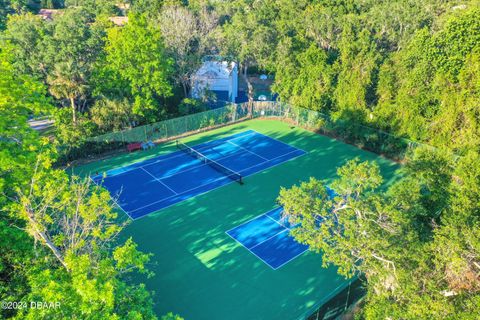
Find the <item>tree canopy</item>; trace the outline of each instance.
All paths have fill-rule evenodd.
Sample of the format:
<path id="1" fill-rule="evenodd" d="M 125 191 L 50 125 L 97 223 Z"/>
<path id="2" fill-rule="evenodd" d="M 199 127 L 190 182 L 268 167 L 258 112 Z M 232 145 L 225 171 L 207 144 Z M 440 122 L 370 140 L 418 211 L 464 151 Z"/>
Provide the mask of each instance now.
<path id="1" fill-rule="evenodd" d="M 363 126 L 428 146 L 409 150 L 397 182 L 387 186 L 376 163 L 350 159 L 338 168 L 336 180 L 329 184 L 314 177 L 289 188 L 282 188 L 278 199 L 288 218 L 301 226 L 291 232 L 295 238 L 323 256 L 323 266 L 335 265 L 343 276 L 364 275 L 368 294 L 359 316 L 368 319 L 386 318 L 395 319 L 474 319 L 480 312 L 480 236 L 479 232 L 480 176 L 480 9 L 478 1 L 402 0 L 325 0 L 147 1 L 76 0 L 60 1 L 0 0 L 0 301 L 27 301 L 53 297 L 64 302 L 61 315 L 48 308 L 37 314 L 30 310 L 1 310 L 0 316 L 32 319 L 89 318 L 130 319 L 155 318 L 151 294 L 143 284 L 130 281 L 135 273 L 150 275 L 146 267 L 151 255 L 139 251 L 133 240 L 117 238 L 125 224 L 113 208 L 112 199 L 106 191 L 62 170 L 69 161 L 90 155 L 89 137 L 209 109 L 208 104 L 190 97 L 191 78 L 207 54 L 238 62 L 249 102 L 255 98 L 251 75 L 264 73 L 273 78 L 272 91 L 281 102 L 320 112 L 334 123 L 341 123 L 347 133 Z M 54 121 L 53 130 L 42 134 L 29 128 L 29 118 L 45 117 Z M 37 15 L 40 8 L 58 9 L 51 16 Z M 112 16 L 121 16 L 125 24 L 114 24 Z M 168 314 L 161 319 L 179 319 L 178 315 Z M 312 129 L 322 132 L 321 124 Z M 328 187 L 336 192 L 331 198 Z"/>

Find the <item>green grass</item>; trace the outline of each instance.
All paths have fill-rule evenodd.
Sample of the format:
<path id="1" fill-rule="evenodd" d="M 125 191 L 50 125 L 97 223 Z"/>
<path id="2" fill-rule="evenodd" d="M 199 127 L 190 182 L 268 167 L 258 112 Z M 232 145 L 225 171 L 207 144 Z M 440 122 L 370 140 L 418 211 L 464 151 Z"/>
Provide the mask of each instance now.
<path id="1" fill-rule="evenodd" d="M 246 178 L 243 186 L 233 183 L 180 203 L 132 222 L 123 232 L 122 237 L 132 237 L 139 245 L 139 249 L 154 254 L 150 268 L 156 274 L 151 279 L 143 279 L 149 289 L 155 291 L 154 299 L 156 311 L 160 315 L 172 311 L 188 319 L 297 319 L 308 315 L 314 307 L 328 299 L 334 292 L 348 284 L 347 280 L 337 274 L 335 268 L 322 268 L 322 259 L 320 254 L 308 252 L 274 271 L 224 233 L 243 222 L 272 209 L 281 186 L 288 187 L 312 176 L 329 181 L 335 177 L 336 169 L 350 159 L 357 157 L 363 160 L 375 160 L 379 165 L 388 185 L 395 179 L 396 164 L 374 154 L 323 136 L 274 120 L 252 120 L 190 137 L 183 140 L 192 143 L 197 143 L 251 129 L 307 151 L 306 155 Z M 106 170 L 174 150 L 174 143 L 168 143 L 146 152 L 127 154 L 76 168 L 75 172 L 81 174 Z"/>

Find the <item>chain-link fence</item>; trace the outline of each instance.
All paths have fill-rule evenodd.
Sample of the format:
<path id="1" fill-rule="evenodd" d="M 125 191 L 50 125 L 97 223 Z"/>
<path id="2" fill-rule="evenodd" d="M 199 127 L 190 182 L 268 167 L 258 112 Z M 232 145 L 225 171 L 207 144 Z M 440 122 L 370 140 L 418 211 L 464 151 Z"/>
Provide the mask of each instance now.
<path id="1" fill-rule="evenodd" d="M 166 140 L 188 134 L 193 134 L 201 131 L 208 130 L 224 125 L 241 121 L 247 117 L 248 111 L 246 105 L 236 105 L 232 104 L 224 107 L 181 117 L 170 119 L 155 123 L 115 132 L 105 134 L 88 139 L 94 142 L 106 142 L 104 143 L 119 142 L 128 143 L 146 141 L 159 141 Z"/>
<path id="2" fill-rule="evenodd" d="M 220 108 L 133 128 L 105 134 L 87 139 L 91 143 L 95 143 L 107 146 L 112 144 L 121 145 L 134 142 L 149 141 L 164 141 L 209 130 L 248 119 L 259 118 L 276 118 L 306 129 L 318 132 L 357 146 L 397 160 L 402 159 L 410 148 L 419 146 L 420 144 L 396 135 L 351 121 L 341 119 L 333 120 L 328 116 L 316 111 L 295 107 L 285 103 L 273 101 L 256 101 L 239 104 L 233 104 Z"/>
<path id="3" fill-rule="evenodd" d="M 410 149 L 425 145 L 349 120 L 339 119 L 335 120 L 326 115 L 316 111 L 295 107 L 286 103 L 269 101 L 262 102 L 258 101 L 253 103 L 233 104 L 220 108 L 155 123 L 121 131 L 101 135 L 89 139 L 88 143 L 92 144 L 90 151 L 95 146 L 121 146 L 131 142 L 152 141 L 165 141 L 188 135 L 210 130 L 226 125 L 232 124 L 249 119 L 264 118 L 271 118 L 290 123 L 290 124 L 323 134 L 394 159 L 401 160 Z M 335 292 L 329 300 L 320 302 L 305 315 L 308 320 L 327 319 L 335 319 L 346 310 L 364 294 L 364 289 L 359 281 L 354 281 L 339 292 Z"/>
<path id="4" fill-rule="evenodd" d="M 403 159 L 407 151 L 413 148 L 426 145 L 401 137 L 394 135 L 384 131 L 367 126 L 354 121 L 349 121 L 342 119 L 333 120 L 329 116 L 317 111 L 295 107 L 285 103 L 277 102 L 264 102 L 260 103 L 255 103 L 253 109 L 253 117 L 264 117 L 268 118 L 275 117 L 293 124 L 297 126 L 323 134 L 357 146 L 360 148 L 369 150 L 387 157 L 398 160 Z"/>

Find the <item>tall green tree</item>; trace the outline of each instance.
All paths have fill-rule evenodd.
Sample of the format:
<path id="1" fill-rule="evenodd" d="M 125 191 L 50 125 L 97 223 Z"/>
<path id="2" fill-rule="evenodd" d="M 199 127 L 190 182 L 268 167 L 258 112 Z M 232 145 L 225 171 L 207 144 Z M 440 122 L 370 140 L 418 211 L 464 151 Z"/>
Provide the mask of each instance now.
<path id="1" fill-rule="evenodd" d="M 185 99 L 189 96 L 190 90 L 191 76 L 198 68 L 204 55 L 208 53 L 208 46 L 213 30 L 217 27 L 218 19 L 214 13 L 204 7 L 197 14 L 186 7 L 175 5 L 164 6 L 160 14 L 157 19 L 157 23 L 161 30 L 167 53 L 172 58 L 175 63 L 175 71 L 172 75 L 175 79 L 182 87 Z"/>
<path id="2" fill-rule="evenodd" d="M 172 87 L 170 81 L 172 70 L 173 61 L 166 57 L 165 49 L 160 30 L 142 15 L 130 14 L 128 24 L 123 27 L 114 27 L 109 30 L 105 49 L 106 53 L 105 61 L 101 66 L 96 79 L 99 84 L 99 91 L 108 96 L 110 92 L 116 92 L 130 99 L 133 104 L 133 113 L 142 117 L 151 122 L 164 118 L 168 112 L 161 100 L 172 95 Z"/>
<path id="3" fill-rule="evenodd" d="M 12 65 L 12 53 L 3 48 L 0 51 L 0 253 L 0 301 L 17 301 L 29 292 L 28 275 L 38 256 L 33 249 L 33 242 L 23 230 L 24 224 L 17 216 L 8 214 L 17 189 L 25 187 L 29 176 L 32 172 L 32 163 L 36 157 L 36 153 L 45 149 L 50 150 L 47 146 L 47 141 L 42 141 L 34 131 L 27 125 L 27 120 L 30 115 L 49 112 L 52 108 L 49 100 L 45 97 L 46 89 L 42 84 L 27 76 L 20 77 L 15 73 L 15 69 Z M 1 308 L 0 317 L 10 317 L 14 315 L 14 311 Z"/>
<path id="4" fill-rule="evenodd" d="M 118 219 L 109 193 L 87 180 L 83 181 L 77 177 L 69 177 L 63 171 L 50 169 L 49 159 L 38 158 L 27 190 L 18 190 L 19 198 L 14 208 L 26 222 L 26 231 L 39 243 L 45 246 L 55 259 L 50 261 L 49 268 L 37 270 L 34 276 L 29 277 L 31 292 L 24 297 L 24 301 L 57 301 L 61 303 L 60 307 L 40 310 L 30 309 L 20 310 L 19 316 L 29 319 L 45 318 L 62 319 L 66 317 L 73 318 L 82 318 L 99 317 L 103 319 L 133 318 L 156 319 L 152 309 L 153 301 L 143 285 L 127 284 L 130 275 L 135 272 L 148 273 L 145 266 L 151 257 L 138 251 L 134 242 L 129 238 L 122 244 L 117 237 L 123 226 Z"/>
<path id="5" fill-rule="evenodd" d="M 277 14 L 273 1 L 269 0 L 258 1 L 254 2 L 239 0 L 231 4 L 237 7 L 227 23 L 223 25 L 223 31 L 220 38 L 222 52 L 225 56 L 237 61 L 240 65 L 242 71 L 241 74 L 248 88 L 248 95 L 249 101 L 253 101 L 253 87 L 248 77 L 248 70 L 250 66 L 259 66 L 264 68 L 268 67 L 274 52 L 273 48 L 276 42 L 277 32 L 273 25 Z"/>
<path id="6" fill-rule="evenodd" d="M 51 94 L 58 99 L 63 100 L 67 100 L 71 108 L 72 122 L 75 126 L 77 122 L 77 112 L 81 112 L 85 111 L 87 102 L 92 90 L 90 86 L 92 73 L 94 64 L 101 54 L 104 43 L 103 38 L 104 34 L 101 28 L 96 28 L 97 25 L 93 24 L 85 10 L 81 9 L 69 9 L 55 19 L 52 33 L 46 39 L 45 58 L 50 64 L 47 80 Z"/>
<path id="7" fill-rule="evenodd" d="M 372 163 L 353 160 L 337 170 L 338 178 L 330 186 L 335 192 L 335 196 L 330 198 L 324 183 L 313 178 L 289 189 L 281 189 L 279 200 L 285 210 L 285 216 L 293 223 L 299 223 L 299 227 L 292 230 L 291 234 L 299 241 L 309 245 L 311 250 L 322 253 L 324 267 L 332 264 L 338 267 L 340 273 L 348 277 L 361 273 L 366 277 L 367 295 L 363 315 L 366 319 L 389 318 L 450 318 L 469 319 L 470 315 L 479 313 L 478 295 L 480 291 L 478 273 L 480 241 L 478 235 L 478 196 L 479 176 L 478 153 L 472 153 L 455 164 L 441 153 L 430 149 L 421 149 L 410 160 L 410 164 L 402 179 L 383 192 L 379 192 L 382 180 L 378 167 Z M 436 174 L 439 169 L 441 178 L 436 182 Z"/>
<path id="8" fill-rule="evenodd" d="M 119 10 L 116 6 L 117 1 L 111 0 L 65 0 L 64 3 L 65 7 L 71 7 L 76 8 L 80 7 L 89 13 L 96 16 L 103 15 L 112 16 L 117 14 Z"/>
<path id="9" fill-rule="evenodd" d="M 335 75 L 333 67 L 330 63 L 329 51 L 328 52 L 313 45 L 304 52 L 298 55 L 296 65 L 290 66 L 284 66 L 277 71 L 275 88 L 281 96 L 288 96 L 291 104 L 299 107 L 326 112 L 332 110 L 334 97 L 333 98 Z"/>
<path id="10" fill-rule="evenodd" d="M 338 77 L 335 92 L 335 97 L 337 109 L 336 116 L 347 120 L 360 121 L 364 121 L 370 110 L 372 105 L 376 103 L 375 89 L 375 76 L 379 58 L 375 42 L 371 38 L 367 30 L 362 29 L 360 22 L 355 18 L 345 19 L 345 23 L 339 44 L 339 58 L 336 62 L 336 67 L 338 71 Z"/>
<path id="11" fill-rule="evenodd" d="M 123 242 L 116 238 L 123 226 L 117 219 L 117 214 L 113 209 L 110 196 L 105 190 L 77 177 L 70 177 L 64 171 L 51 168 L 56 158 L 54 141 L 39 137 L 38 133 L 29 127 L 27 120 L 33 114 L 48 114 L 53 109 L 46 95 L 46 89 L 43 84 L 27 76 L 18 76 L 12 64 L 12 54 L 5 47 L 0 52 L 0 245 L 2 252 L 0 259 L 0 298 L 4 301 L 21 301 L 29 305 L 31 301 L 47 301 L 60 303 L 56 308 L 28 308 L 12 310 L 1 309 L 1 316 L 28 319 L 98 318 L 107 319 L 131 318 L 140 319 L 155 319 L 151 296 L 142 284 L 130 284 L 130 277 L 135 271 L 148 274 L 145 265 L 151 257 L 138 251 L 134 242 L 130 238 Z"/>
<path id="12" fill-rule="evenodd" d="M 51 32 L 51 27 L 40 17 L 27 12 L 26 14 L 10 16 L 7 22 L 6 29 L 0 37 L 2 42 L 2 47 L 9 46 L 13 54 L 13 65 L 17 74 L 22 75 L 29 75 L 34 76 L 41 80 L 45 80 L 50 62 L 46 62 L 44 55 L 45 39 Z"/>
<path id="13" fill-rule="evenodd" d="M 459 9 L 447 15 L 441 20 L 439 28 L 435 30 L 422 29 L 417 31 L 409 43 L 400 51 L 392 56 L 388 66 L 381 69 L 378 91 L 381 98 L 375 111 L 382 126 L 417 140 L 422 140 L 438 146 L 450 145 L 461 153 L 473 147 L 478 149 L 478 128 L 476 118 L 478 114 L 478 59 L 480 30 L 478 20 L 479 9 L 473 5 L 470 9 Z"/>

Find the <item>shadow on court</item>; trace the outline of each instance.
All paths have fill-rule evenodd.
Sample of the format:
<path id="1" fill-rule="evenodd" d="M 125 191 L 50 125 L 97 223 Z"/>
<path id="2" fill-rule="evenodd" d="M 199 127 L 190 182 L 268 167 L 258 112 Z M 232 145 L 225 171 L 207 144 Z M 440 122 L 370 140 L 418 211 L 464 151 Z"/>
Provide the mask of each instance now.
<path id="1" fill-rule="evenodd" d="M 253 130 L 299 149 L 307 151 L 305 155 L 260 171 L 245 178 L 244 185 L 232 183 L 181 202 L 132 222 L 121 235 L 124 239 L 132 236 L 141 250 L 155 254 L 149 267 L 156 275 L 148 279 L 138 278 L 144 281 L 149 289 L 154 291 L 155 308 L 159 315 L 172 311 L 181 315 L 186 319 L 294 319 L 306 317 L 337 293 L 347 287 L 350 282 L 338 275 L 335 267 L 323 268 L 321 254 L 307 251 L 275 271 L 231 238 L 226 232 L 275 208 L 280 187 L 289 187 L 312 176 L 329 182 L 335 178 L 336 169 L 350 159 L 358 157 L 362 160 L 372 160 L 378 162 L 387 184 L 396 179 L 395 174 L 398 165 L 374 154 L 323 136 L 297 128 L 292 128 L 283 122 L 268 120 L 253 120 L 190 137 L 184 140 L 188 145 L 194 145 L 222 138 L 248 130 Z M 82 173 L 104 171 L 171 152 L 176 150 L 174 144 L 170 143 L 145 153 L 127 155 L 82 168 Z"/>

